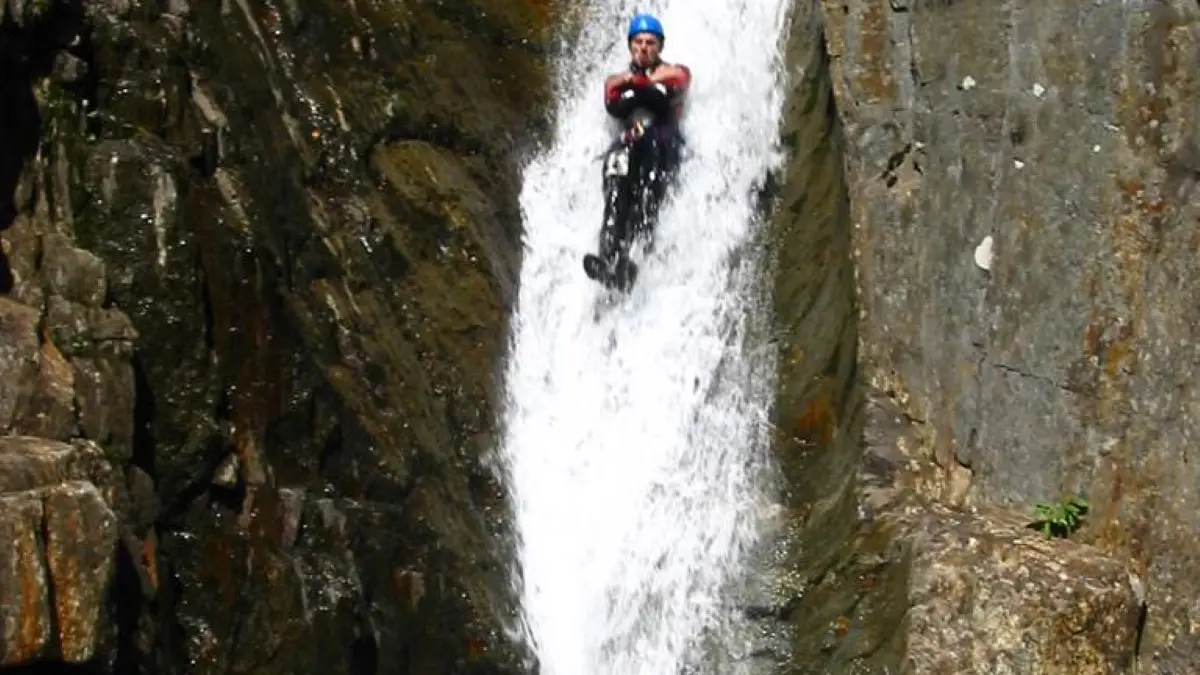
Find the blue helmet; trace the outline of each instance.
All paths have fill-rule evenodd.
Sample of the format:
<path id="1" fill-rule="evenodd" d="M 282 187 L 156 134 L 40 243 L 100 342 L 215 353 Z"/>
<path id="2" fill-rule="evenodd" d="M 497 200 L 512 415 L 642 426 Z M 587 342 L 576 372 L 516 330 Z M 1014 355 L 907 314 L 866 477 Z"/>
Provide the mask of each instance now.
<path id="1" fill-rule="evenodd" d="M 665 43 L 665 34 L 661 23 L 655 16 L 645 13 L 634 16 L 630 23 L 626 39 L 631 40 L 636 35 L 640 33 L 650 33 L 656 35 L 661 43 Z"/>

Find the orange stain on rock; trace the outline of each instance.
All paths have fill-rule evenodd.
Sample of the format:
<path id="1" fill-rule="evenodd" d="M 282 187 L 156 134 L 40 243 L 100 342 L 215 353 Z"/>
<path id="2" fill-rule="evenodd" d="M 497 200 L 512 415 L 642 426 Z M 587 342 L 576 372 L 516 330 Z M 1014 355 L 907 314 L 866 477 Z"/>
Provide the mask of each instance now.
<path id="1" fill-rule="evenodd" d="M 792 426 L 792 434 L 794 439 L 806 445 L 826 445 L 831 441 L 835 424 L 835 416 L 828 395 L 823 392 L 811 398 Z"/>

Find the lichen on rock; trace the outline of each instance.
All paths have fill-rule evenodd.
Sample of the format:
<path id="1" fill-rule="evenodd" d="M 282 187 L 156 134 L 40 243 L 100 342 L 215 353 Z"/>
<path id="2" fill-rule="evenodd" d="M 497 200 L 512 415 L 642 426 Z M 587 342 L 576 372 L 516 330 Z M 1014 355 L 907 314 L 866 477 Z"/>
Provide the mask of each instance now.
<path id="1" fill-rule="evenodd" d="M 118 534 L 118 519 L 96 481 L 104 485 L 105 463 L 98 446 L 84 443 L 69 444 L 26 436 L 0 436 L 0 531 L 11 544 L 0 566 L 0 593 L 6 600 L 0 607 L 0 665 L 17 665 L 35 660 L 56 659 L 71 663 L 88 663 L 113 632 L 107 602 L 115 570 L 114 550 Z"/>
<path id="2" fill-rule="evenodd" d="M 1188 458 L 1196 356 L 1188 346 L 1194 308 L 1185 301 L 1196 280 L 1186 262 L 1195 243 L 1192 159 L 1197 6 L 1184 1 L 1083 7 L 1071 3 L 823 2 L 833 92 L 846 141 L 845 167 L 858 292 L 860 362 L 870 399 L 888 399 L 908 431 L 889 449 L 868 452 L 868 465 L 888 465 L 907 491 L 923 496 L 931 514 L 947 506 L 980 541 L 995 522 L 1026 517 L 1034 503 L 1083 493 L 1093 506 L 1082 529 L 1061 546 L 1083 576 L 1105 581 L 1071 586 L 1064 598 L 1108 597 L 1071 644 L 1099 644 L 1093 655 L 1035 650 L 1031 641 L 1019 658 L 991 654 L 1011 672 L 1130 672 L 1135 654 L 1141 668 L 1163 668 L 1195 649 L 1190 605 L 1198 571 L 1189 545 L 1197 511 Z M 1046 602 L 1028 603 L 1011 596 L 1012 615 L 1030 626 L 1046 626 L 1065 610 L 1053 602 L 1053 560 L 1014 543 L 1009 554 L 1022 561 Z M 1018 568 L 1002 570 L 971 557 L 939 562 L 940 570 L 975 564 L 993 574 L 991 585 L 1011 583 Z M 943 650 L 936 625 L 907 625 L 910 648 L 927 638 Z M 993 628 L 977 622 L 972 639 L 983 645 Z M 900 541 L 938 525 L 921 519 Z M 987 265 L 976 265 L 976 249 L 990 240 Z M 867 422 L 868 437 L 889 435 L 879 422 Z M 1099 590 L 1120 588 L 1126 576 L 1145 592 Z M 1144 622 L 1129 628 L 1132 605 L 1144 612 Z M 914 566 L 904 591 L 924 573 Z M 954 668 L 980 668 L 960 659 Z"/>
<path id="3" fill-rule="evenodd" d="M 1153 572 L 1146 570 L 1140 516 L 1132 522 L 1136 546 L 1112 546 L 1094 516 L 1068 540 L 1047 541 L 1026 525 L 1031 504 L 1088 488 L 1093 464 L 1080 461 L 1077 440 L 1128 417 L 1113 397 L 1090 411 L 1098 391 L 1131 392 L 1121 379 L 1137 372 L 1128 319 L 1114 328 L 1072 328 L 1080 304 L 1064 282 L 1093 259 L 1105 192 L 1083 193 L 1101 165 L 1096 160 L 1101 129 L 1058 129 L 1078 118 L 1051 110 L 1085 111 L 1103 76 L 1098 64 L 1080 61 L 1084 44 L 1054 39 L 1048 26 L 1066 26 L 1077 9 L 1062 3 L 1046 8 L 915 2 L 849 3 L 795 10 L 786 60 L 792 81 L 781 132 L 792 157 L 775 193 L 770 241 L 776 255 L 774 308 L 779 365 L 775 451 L 784 479 L 762 562 L 759 594 L 750 600 L 764 635 L 755 653 L 779 672 L 1085 673 L 1131 672 L 1154 613 Z M 1056 367 L 1066 347 L 1039 361 L 1044 346 L 1094 334 L 1087 348 L 1112 362 L 1110 368 Z M 1026 50 L 1075 63 L 1077 76 L 1061 82 L 1024 57 Z M 1120 28 L 1134 16 L 1114 9 L 1089 13 L 1083 36 Z M 1157 191 L 1138 194 L 1145 215 L 1155 212 Z M 1121 295 L 1146 296 L 1125 274 Z M 1146 252 L 1123 245 L 1122 260 Z M 1093 298 L 1100 278 L 1088 272 Z M 1167 16 L 1195 13 L 1176 7 Z M 1064 168 L 1056 178 L 1045 167 Z"/>

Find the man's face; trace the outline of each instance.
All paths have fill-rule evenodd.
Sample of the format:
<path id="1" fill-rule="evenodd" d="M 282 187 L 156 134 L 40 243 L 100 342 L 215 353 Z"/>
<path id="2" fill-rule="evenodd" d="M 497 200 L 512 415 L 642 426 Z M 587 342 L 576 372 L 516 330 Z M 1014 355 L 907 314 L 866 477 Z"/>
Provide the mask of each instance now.
<path id="1" fill-rule="evenodd" d="M 639 66 L 644 67 L 656 61 L 660 53 L 661 45 L 657 37 L 650 33 L 639 33 L 634 36 L 630 42 L 629 46 L 632 61 Z"/>

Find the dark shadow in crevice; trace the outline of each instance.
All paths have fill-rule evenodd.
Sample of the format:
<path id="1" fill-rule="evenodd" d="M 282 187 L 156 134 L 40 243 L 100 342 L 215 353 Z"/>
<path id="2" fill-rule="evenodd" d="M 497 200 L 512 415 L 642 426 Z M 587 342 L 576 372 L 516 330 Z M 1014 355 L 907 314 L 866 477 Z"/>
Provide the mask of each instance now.
<path id="1" fill-rule="evenodd" d="M 29 31 L 17 28 L 9 15 L 0 24 L 0 230 L 8 229 L 18 212 L 14 194 L 18 179 L 25 164 L 36 151 L 41 133 L 41 119 L 32 86 L 33 68 Z"/>
<path id="2" fill-rule="evenodd" d="M 1146 623 L 1148 615 L 1148 604 L 1144 602 L 1140 604 L 1136 627 L 1133 657 L 1134 662 L 1143 655 L 1143 642 L 1145 635 Z"/>
<path id="3" fill-rule="evenodd" d="M 32 86 L 32 69 L 28 31 L 18 28 L 12 21 L 11 16 L 6 16 L 0 26 L 0 232 L 7 230 L 13 223 L 19 210 L 15 193 L 22 170 L 29 159 L 36 151 L 41 134 L 42 123 Z M 4 251 L 0 248 L 0 293 L 11 293 L 14 281 L 10 265 Z"/>
<path id="4" fill-rule="evenodd" d="M 57 54 L 75 40 L 82 25 L 82 3 L 59 0 L 51 3 L 47 9 L 20 26 L 16 24 L 11 12 L 5 13 L 0 23 L 0 233 L 11 227 L 18 213 L 30 205 L 18 203 L 16 191 L 23 169 L 37 151 L 43 133 L 43 120 L 34 92 L 34 84 L 51 72 Z M 11 266 L 4 252 L 0 248 L 0 293 L 11 293 L 14 282 Z M 74 45 L 70 50 L 77 51 L 78 45 Z"/>
<path id="5" fill-rule="evenodd" d="M 72 664 L 46 660 L 8 667 L 0 668 L 0 675 L 104 675 L 107 671 L 98 665 L 80 664 Z"/>
<path id="6" fill-rule="evenodd" d="M 378 653 L 378 646 L 372 633 L 364 633 L 355 640 L 351 647 L 351 661 L 349 671 L 351 675 L 375 675 L 378 671 L 379 658 Z"/>
<path id="7" fill-rule="evenodd" d="M 12 291 L 15 281 L 9 262 L 2 249 L 0 249 L 0 295 L 8 294 Z"/>
<path id="8" fill-rule="evenodd" d="M 136 641 L 139 620 L 142 610 L 142 581 L 137 569 L 138 561 L 133 559 L 133 554 L 120 540 L 115 547 L 116 565 L 116 577 L 112 589 L 117 625 L 117 651 L 113 672 L 119 674 L 137 672 L 139 657 Z"/>
<path id="9" fill-rule="evenodd" d="M 136 354 L 132 360 L 134 379 L 133 442 L 132 463 L 144 471 L 152 478 L 156 478 L 155 467 L 156 444 L 154 434 L 154 428 L 157 414 L 155 397 L 142 360 Z"/>

